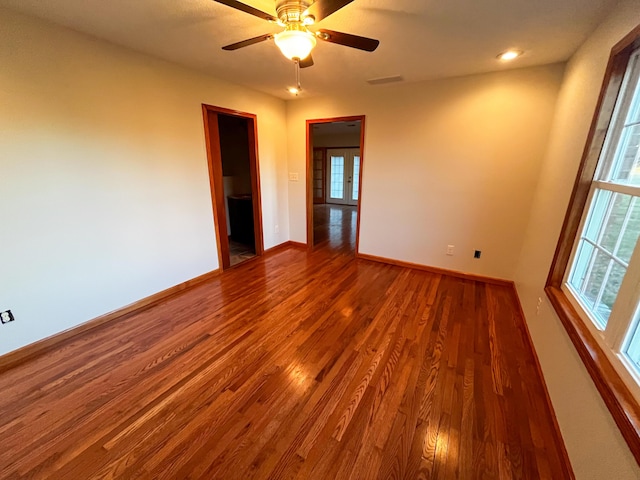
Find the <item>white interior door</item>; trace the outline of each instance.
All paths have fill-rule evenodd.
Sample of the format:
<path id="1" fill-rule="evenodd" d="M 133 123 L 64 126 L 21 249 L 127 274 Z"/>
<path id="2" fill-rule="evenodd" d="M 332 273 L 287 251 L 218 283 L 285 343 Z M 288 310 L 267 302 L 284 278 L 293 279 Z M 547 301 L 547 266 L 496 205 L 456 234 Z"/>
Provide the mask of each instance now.
<path id="1" fill-rule="evenodd" d="M 352 148 L 348 149 L 327 149 L 327 195 L 326 202 L 329 203 L 351 205 L 357 205 L 359 197 L 359 182 L 361 163 L 360 152 L 358 148 Z"/>

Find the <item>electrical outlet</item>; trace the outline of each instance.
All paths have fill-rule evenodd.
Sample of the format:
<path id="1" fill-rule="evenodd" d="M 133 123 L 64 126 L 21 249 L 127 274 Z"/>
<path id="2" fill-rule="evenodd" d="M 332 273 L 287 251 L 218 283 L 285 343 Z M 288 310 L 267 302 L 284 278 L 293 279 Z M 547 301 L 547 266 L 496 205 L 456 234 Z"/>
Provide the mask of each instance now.
<path id="1" fill-rule="evenodd" d="M 292 181 L 296 182 L 299 181 L 299 175 L 298 173 L 294 173 L 290 172 L 289 175 L 289 180 Z"/>
<path id="2" fill-rule="evenodd" d="M 2 324 L 7 324 L 5 323 L 13 322 L 15 319 L 10 309 L 6 311 L 0 313 L 0 320 Z"/>
<path id="3" fill-rule="evenodd" d="M 280 230 L 279 227 L 279 225 L 275 225 L 274 230 L 275 234 L 278 234 Z"/>
<path id="4" fill-rule="evenodd" d="M 454 245 L 449 245 L 447 246 L 446 255 L 451 256 L 455 255 L 454 254 Z"/>
<path id="5" fill-rule="evenodd" d="M 538 299 L 536 309 L 536 315 L 539 315 L 540 311 L 540 309 L 542 302 L 542 297 L 538 297 Z"/>
<path id="6" fill-rule="evenodd" d="M 481 253 L 483 253 L 479 250 L 475 250 L 474 253 L 474 258 L 476 259 L 480 259 L 481 257 Z"/>

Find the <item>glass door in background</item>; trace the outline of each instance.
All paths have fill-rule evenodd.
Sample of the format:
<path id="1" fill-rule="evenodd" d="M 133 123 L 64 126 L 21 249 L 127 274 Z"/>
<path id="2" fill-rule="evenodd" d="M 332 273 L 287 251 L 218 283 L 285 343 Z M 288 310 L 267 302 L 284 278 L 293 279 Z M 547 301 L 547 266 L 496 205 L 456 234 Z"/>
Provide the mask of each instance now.
<path id="1" fill-rule="evenodd" d="M 360 157 L 360 153 L 359 148 L 348 148 L 344 149 L 327 149 L 327 172 L 326 203 L 350 205 L 357 205 L 359 197 Z"/>

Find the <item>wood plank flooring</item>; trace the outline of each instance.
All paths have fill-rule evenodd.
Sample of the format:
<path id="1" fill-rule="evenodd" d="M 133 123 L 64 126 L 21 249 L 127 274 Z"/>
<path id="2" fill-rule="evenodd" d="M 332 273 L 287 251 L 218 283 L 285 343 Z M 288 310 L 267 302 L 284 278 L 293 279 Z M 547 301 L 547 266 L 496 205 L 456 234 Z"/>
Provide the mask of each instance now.
<path id="1" fill-rule="evenodd" d="M 357 216 L 357 206 L 330 204 L 314 204 L 313 209 L 314 231 L 314 246 L 330 249 L 334 251 L 342 251 L 346 253 L 351 253 L 355 252 L 355 244 Z"/>
<path id="2" fill-rule="evenodd" d="M 383 479 L 568 478 L 554 435 L 553 425 L 512 289 L 355 259 L 346 253 L 323 248 L 311 254 L 291 247 L 247 263 L 158 306 L 94 331 L 59 347 L 56 351 L 0 374 L 0 478 L 241 479 L 285 478 L 314 479 Z"/>

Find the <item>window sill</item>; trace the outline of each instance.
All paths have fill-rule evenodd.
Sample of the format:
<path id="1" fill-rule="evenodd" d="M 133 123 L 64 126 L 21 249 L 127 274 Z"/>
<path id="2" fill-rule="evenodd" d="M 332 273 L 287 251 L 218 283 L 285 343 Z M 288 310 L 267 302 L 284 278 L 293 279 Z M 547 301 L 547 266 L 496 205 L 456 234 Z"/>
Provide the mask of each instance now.
<path id="1" fill-rule="evenodd" d="M 640 463 L 640 404 L 637 402 L 613 365 L 584 323 L 564 292 L 559 287 L 547 286 L 545 290 L 556 312 L 564 326 L 571 340 L 613 417 L 637 462 Z"/>

